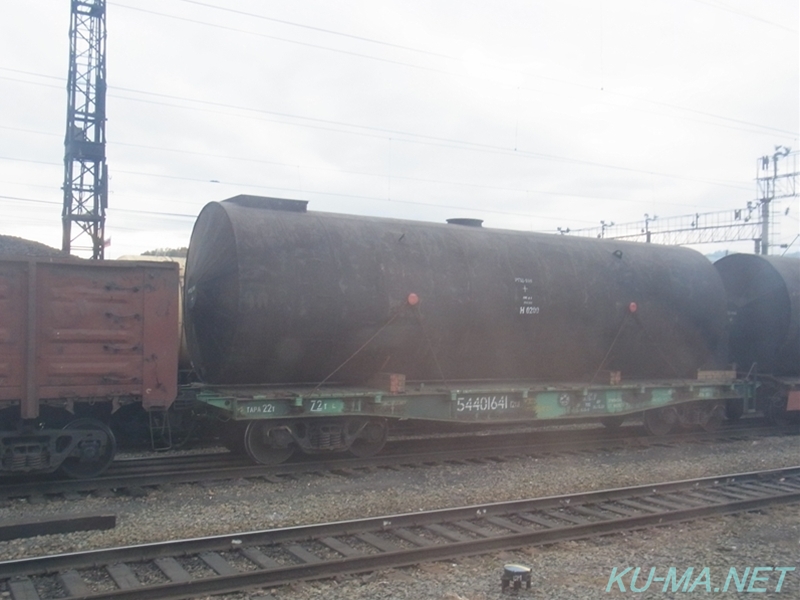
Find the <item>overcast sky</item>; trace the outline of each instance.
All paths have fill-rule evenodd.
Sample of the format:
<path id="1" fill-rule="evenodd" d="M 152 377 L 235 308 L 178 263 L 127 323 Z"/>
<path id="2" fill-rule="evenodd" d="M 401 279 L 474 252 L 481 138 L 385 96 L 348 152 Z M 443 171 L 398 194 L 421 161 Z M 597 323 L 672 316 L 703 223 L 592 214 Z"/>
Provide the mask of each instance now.
<path id="1" fill-rule="evenodd" d="M 541 231 L 598 226 L 601 220 L 618 222 L 739 208 L 756 199 L 756 160 L 781 145 L 799 150 L 800 79 L 797 0 L 496 0 L 492 1 L 324 0 L 107 0 L 107 158 L 110 174 L 107 257 L 187 244 L 195 216 L 205 203 L 243 193 L 310 200 L 309 210 L 439 221 L 452 217 L 482 218 L 486 226 Z M 0 34 L 0 232 L 60 246 L 70 0 L 3 1 Z M 782 202 L 777 243 L 789 243 L 798 233 L 798 200 Z"/>

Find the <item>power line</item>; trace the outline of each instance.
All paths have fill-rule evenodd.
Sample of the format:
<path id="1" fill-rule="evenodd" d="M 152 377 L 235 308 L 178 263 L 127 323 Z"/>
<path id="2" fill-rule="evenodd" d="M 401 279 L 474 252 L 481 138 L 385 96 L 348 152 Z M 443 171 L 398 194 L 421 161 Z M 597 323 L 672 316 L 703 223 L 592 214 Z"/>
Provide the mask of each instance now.
<path id="1" fill-rule="evenodd" d="M 626 110 L 633 110 L 638 112 L 687 121 L 701 123 L 726 129 L 742 131 L 753 134 L 774 136 L 774 133 L 767 132 L 766 130 L 771 130 L 782 134 L 786 137 L 790 137 L 794 140 L 797 134 L 789 130 L 760 125 L 754 123 L 750 125 L 740 126 L 719 123 L 683 116 L 670 115 L 665 113 L 660 113 L 636 107 L 626 107 Z M 63 78 L 59 77 L 3 67 L 0 67 L 0 70 L 9 71 L 39 77 L 64 81 Z M 48 85 L 43 83 L 30 81 L 8 77 L 0 76 L 0 80 L 11 81 L 55 89 L 60 89 L 60 87 Z M 524 88 L 531 91 L 543 91 L 546 93 L 556 94 L 556 92 L 551 92 L 544 90 L 534 90 L 531 88 Z M 607 91 L 606 94 L 618 95 L 622 97 L 628 97 L 625 95 Z M 190 99 L 190 101 L 199 102 L 204 102 L 196 99 Z M 150 92 L 141 91 L 137 93 L 147 94 Z M 122 96 L 117 96 L 121 98 L 133 100 Z M 757 131 L 752 128 L 765 130 L 763 131 Z M 637 99 L 630 95 L 629 99 Z M 600 101 L 601 104 L 609 104 L 604 102 Z M 723 117 L 713 117 L 716 118 L 725 118 Z M 665 103 L 665 106 L 671 106 Z"/>
<path id="2" fill-rule="evenodd" d="M 471 212 L 479 214 L 495 214 L 564 222 L 562 217 L 550 217 L 510 211 L 502 211 L 424 202 L 356 194 L 321 191 L 252 183 L 230 182 L 222 180 L 213 180 L 221 185 L 225 185 L 270 190 L 274 193 L 276 191 L 281 193 L 286 192 L 305 195 L 328 196 L 357 200 L 376 201 L 384 203 L 410 205 L 434 208 L 445 208 L 450 210 Z M 204 183 L 210 183 L 210 180 L 172 175 L 157 174 L 119 169 L 115 169 L 115 173 L 156 178 Z M 640 203 L 636 200 L 600 198 L 566 193 L 564 195 L 570 197 L 580 197 L 610 201 Z M 11 160 L 41 164 L 56 165 L 56 163 L 32 160 L 12 158 L 0 156 L 0 160 Z M 571 222 L 586 223 L 591 222 L 572 218 Z M 691 205 L 672 203 L 664 203 L 679 206 L 691 206 Z M 534 190 L 523 190 L 527 193 L 539 193 Z"/>
<path id="3" fill-rule="evenodd" d="M 260 14 L 207 3 L 196 0 L 177 0 L 182 2 L 231 13 L 254 18 L 333 35 L 384 46 L 453 60 L 459 60 L 459 58 L 454 56 L 413 47 L 389 42 L 373 38 L 369 38 L 329 29 L 276 18 Z"/>
<path id="4" fill-rule="evenodd" d="M 182 2 L 255 18 L 334 35 L 381 45 L 448 58 L 455 58 L 451 56 L 371 38 L 364 37 L 301 23 L 276 18 L 241 10 L 233 9 L 195 0 L 177 0 Z M 715 3 L 704 0 L 694 0 L 697 2 L 715 8 L 726 11 L 770 25 L 795 33 L 797 30 L 726 6 L 719 2 Z"/>
<path id="5" fill-rule="evenodd" d="M 387 140 L 386 136 L 405 136 L 409 139 L 391 137 L 392 141 L 466 150 L 488 153 L 547 160 L 649 175 L 654 175 L 678 180 L 715 185 L 737 189 L 746 189 L 745 184 L 735 184 L 714 180 L 693 178 L 650 170 L 614 165 L 544 153 L 539 153 L 476 142 L 413 133 L 372 126 L 358 125 L 340 121 L 322 119 L 259 109 L 206 101 L 198 101 L 191 99 L 144 92 L 139 92 L 144 94 L 159 96 L 175 100 L 199 103 L 222 108 L 230 108 L 309 121 L 312 123 L 287 123 L 280 121 L 272 121 L 288 125 L 365 136 Z M 121 96 L 116 96 L 128 100 L 170 106 L 177 108 L 197 110 L 207 110 L 189 106 L 172 105 L 161 102 Z M 333 129 L 320 124 L 335 125 L 376 132 L 375 134 L 337 129 Z"/>
<path id="6" fill-rule="evenodd" d="M 795 139 L 797 133 L 787 130 L 754 124 L 743 126 L 739 126 L 716 123 L 684 116 L 669 115 L 664 113 L 659 113 L 635 107 L 626 107 L 626 109 L 665 117 L 706 124 L 727 129 L 743 131 L 753 134 L 766 135 L 774 136 L 774 133 L 767 133 L 767 129 L 782 133 L 787 137 L 791 137 Z M 43 83 L 17 79 L 0 76 L 0 79 L 33 85 L 37 85 L 57 90 L 56 86 L 50 86 Z M 63 79 L 58 77 L 13 69 L 8 69 L 0 66 L 0 70 L 5 70 L 40 77 L 54 79 Z M 115 88 L 117 89 L 134 93 L 156 95 L 158 95 L 150 92 L 138 90 L 129 90 L 125 88 Z M 306 117 L 299 115 L 286 115 L 290 118 L 305 119 L 313 119 L 313 117 Z M 184 100 L 197 103 L 212 103 L 192 98 Z M 116 96 L 127 100 L 146 102 L 140 99 L 127 98 L 124 96 Z M 352 127 L 369 127 L 354 124 L 342 123 L 344 125 Z M 406 133 L 406 135 L 413 136 L 418 135 L 413 133 Z M 756 131 L 751 128 L 763 129 L 765 131 Z M 239 107 L 243 110 L 254 110 L 244 107 Z M 175 106 L 170 104 L 161 103 L 168 106 Z M 279 116 L 282 113 L 274 113 Z M 318 129 L 325 129 L 318 126 Z M 514 152 L 521 152 L 518 149 Z M 151 102 L 154 104 L 160 104 L 155 102 Z M 608 103 L 600 102 L 604 104 Z"/>
<path id="7" fill-rule="evenodd" d="M 341 121 L 329 120 L 260 109 L 207 101 L 198 101 L 193 99 L 145 92 L 138 92 L 144 94 L 176 100 L 196 103 L 224 108 L 229 108 L 304 120 L 322 124 L 348 127 L 384 134 L 378 135 L 344 130 L 306 123 L 287 123 L 280 121 L 274 121 L 283 124 L 358 135 L 364 135 L 385 140 L 387 135 L 406 136 L 411 139 L 390 138 L 394 141 L 483 152 L 548 160 L 650 175 L 656 175 L 673 179 L 744 189 L 744 184 L 733 184 L 712 180 L 692 178 L 649 170 L 613 165 L 543 153 L 538 153 L 475 142 L 413 133 L 372 126 L 353 124 Z M 172 105 L 156 101 L 116 96 L 128 100 L 198 110 L 206 110 L 188 106 Z M 125 91 L 137 92 L 136 90 Z"/>
<path id="8" fill-rule="evenodd" d="M 719 2 L 711 2 L 704 0 L 694 0 L 695 2 L 720 10 L 726 11 L 750 19 L 766 24 L 782 29 L 789 32 L 797 34 L 799 30 L 770 21 L 757 16 L 734 9 Z"/>
<path id="9" fill-rule="evenodd" d="M 659 176 L 672 179 L 714 185 L 736 189 L 747 189 L 746 184 L 736 184 L 713 180 L 688 177 L 644 169 L 614 165 L 544 153 L 539 153 L 476 142 L 427 135 L 373 126 L 363 125 L 280 112 L 248 107 L 144 91 L 127 88 L 109 88 L 131 93 L 177 101 L 243 111 L 306 121 L 310 123 L 296 123 L 260 118 L 258 120 L 280 123 L 286 125 L 385 139 L 389 136 L 404 136 L 409 139 L 391 137 L 393 141 L 482 152 L 487 153 L 555 161 L 628 172 Z M 230 115 L 230 112 L 222 112 L 190 106 L 113 94 L 108 94 L 113 97 L 136 102 Z M 332 125 L 350 128 L 363 131 L 353 131 L 342 129 L 333 129 Z M 53 87 L 42 83 L 22 82 L 47 87 Z"/>
<path id="10" fill-rule="evenodd" d="M 122 212 L 132 214 L 141 214 L 151 216 L 156 216 L 160 218 L 165 217 L 187 218 L 196 219 L 196 215 L 177 213 L 173 213 L 158 211 L 150 211 L 138 209 L 128 209 L 115 207 L 115 212 Z M 60 202 L 14 196 L 0 195 L 0 199 L 48 205 L 61 206 Z"/>
<path id="11" fill-rule="evenodd" d="M 380 57 L 372 55 L 339 49 L 223 25 L 169 14 L 118 3 L 113 3 L 119 7 L 191 23 L 235 32 L 352 56 L 448 75 L 486 80 L 471 74 L 457 73 L 448 70 Z M 308 26 L 265 16 L 189 0 L 178 0 L 205 6 L 223 11 L 238 13 L 251 17 L 280 22 L 382 45 L 399 48 L 453 61 L 462 62 L 462 58 L 458 57 L 362 37 L 312 26 Z M 791 135 L 795 132 L 720 115 L 700 110 L 661 101 L 642 98 L 630 94 L 604 89 L 603 94 L 688 112 L 699 115 L 742 125 L 750 126 Z M 492 65 L 492 68 L 534 79 L 573 86 L 595 93 L 599 92 L 595 86 L 514 69 L 500 65 Z M 558 92 L 523 86 L 513 86 L 527 91 L 544 92 L 554 94 Z M 651 114 L 655 113 L 636 107 L 624 107 L 628 110 L 635 110 Z M 506 85 L 499 81 L 491 80 L 495 83 Z M 697 120 L 681 117 L 688 120 Z"/>
<path id="12" fill-rule="evenodd" d="M 201 156 L 220 159 L 278 166 L 282 167 L 321 171 L 376 178 L 386 178 L 386 173 L 375 173 L 287 163 L 262 159 L 223 155 L 171 148 L 128 143 L 116 141 L 111 145 L 182 154 Z M 420 182 L 489 190 L 553 196 L 572 198 L 581 198 L 611 202 L 625 202 L 640 203 L 641 201 L 622 198 L 590 195 L 578 193 L 524 188 L 506 187 L 447 180 L 414 177 L 392 174 L 391 179 L 398 180 Z M 57 134 L 0 125 L 0 129 L 5 129 L 50 136 L 56 136 Z M 675 206 L 694 207 L 697 203 L 684 203 L 663 201 L 658 204 Z M 5 157 L 0 158 L 7 160 L 25 160 Z M 143 176 L 152 176 L 145 173 L 137 173 Z"/>
<path id="13" fill-rule="evenodd" d="M 679 231 L 662 231 L 658 229 L 652 229 L 652 236 L 673 235 L 669 238 L 664 240 L 659 239 L 657 243 L 680 244 L 697 244 L 716 241 L 732 241 L 739 239 L 734 235 L 726 237 L 719 235 L 717 231 L 721 226 L 710 227 L 693 223 Z M 629 238 L 644 242 L 645 232 L 644 225 L 639 222 L 616 225 L 612 223 L 605 237 L 611 239 L 622 239 Z M 191 214 L 133 209 L 115 208 L 115 212 L 152 217 L 159 219 L 168 218 L 196 220 L 196 215 Z M 0 195 L 0 200 L 5 200 L 46 205 L 55 207 L 60 206 L 59 202 L 15 196 Z M 592 237 L 600 237 L 600 227 L 575 230 L 559 230 L 559 232 Z M 710 217 L 734 212 L 732 211 L 717 211 L 719 212 L 687 216 L 667 217 L 667 221 L 676 221 L 687 218 Z M 146 232 L 146 229 L 126 227 L 112 224 L 110 228 L 114 231 L 121 231 Z M 28 220 L 39 221 L 22 215 L 14 217 L 18 220 Z M 678 238 L 682 231 L 685 237 L 689 231 L 695 237 Z M 530 218 L 551 219 L 547 217 L 535 217 L 531 215 L 515 215 Z M 555 230 L 538 230 L 538 231 L 556 234 Z M 500 214 L 512 214 L 499 211 L 484 211 Z M 551 220 L 563 220 L 558 217 Z M 429 206 L 443 206 L 441 205 L 425 205 Z"/>
<path id="14" fill-rule="evenodd" d="M 482 214 L 492 214 L 562 222 L 564 218 L 533 215 L 535 214 L 489 209 L 480 209 L 443 204 L 422 202 L 398 199 L 389 199 L 380 197 L 355 194 L 308 190 L 302 190 L 295 188 L 254 184 L 246 184 L 220 181 L 221 184 L 283 192 L 299 193 L 304 195 L 325 196 L 357 200 L 364 200 L 392 204 L 414 205 L 429 208 L 442 208 L 455 211 L 461 211 Z M 205 179 L 201 179 L 168 175 L 146 174 L 138 172 L 115 169 L 115 173 L 138 175 L 202 183 L 210 183 Z M 147 211 L 136 209 L 129 209 L 115 208 L 115 211 L 137 214 L 145 214 L 157 216 L 164 215 L 166 216 L 196 218 L 196 215 Z M 40 203 L 53 203 L 48 201 L 0 195 L 0 199 L 10 199 L 20 201 L 30 201 Z M 578 220 L 573 221 L 588 223 L 588 221 Z"/>

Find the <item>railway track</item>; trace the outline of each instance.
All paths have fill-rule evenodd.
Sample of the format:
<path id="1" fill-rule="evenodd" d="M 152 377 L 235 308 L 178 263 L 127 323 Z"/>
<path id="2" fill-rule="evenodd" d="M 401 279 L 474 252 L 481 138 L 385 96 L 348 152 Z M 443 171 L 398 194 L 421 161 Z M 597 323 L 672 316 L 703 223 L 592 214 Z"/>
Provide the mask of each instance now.
<path id="1" fill-rule="evenodd" d="M 632 426 L 611 432 L 606 430 L 571 431 L 565 441 L 563 431 L 539 432 L 537 440 L 531 441 L 532 432 L 471 437 L 469 447 L 454 443 L 452 439 L 397 440 L 390 444 L 381 455 L 369 458 L 330 458 L 321 460 L 303 456 L 296 462 L 272 466 L 255 465 L 241 457 L 225 453 L 117 460 L 105 475 L 87 480 L 40 478 L 27 481 L 11 480 L 0 482 L 0 498 L 43 498 L 68 494 L 105 493 L 116 490 L 126 490 L 131 493 L 141 493 L 149 487 L 187 483 L 253 478 L 259 478 L 275 482 L 308 474 L 328 473 L 345 474 L 361 470 L 398 469 L 445 463 L 499 461 L 522 456 L 541 458 L 547 456 L 605 452 L 631 448 L 672 447 L 687 444 L 717 444 L 781 434 L 775 427 L 766 427 L 756 419 L 748 422 L 733 424 L 715 433 L 697 432 L 655 437 L 644 435 L 638 427 Z"/>
<path id="2" fill-rule="evenodd" d="M 71 597 L 119 599 L 176 599 L 231 592 L 254 587 L 270 587 L 303 580 L 416 564 L 423 562 L 576 539 L 762 508 L 773 504 L 800 502 L 800 467 L 788 468 L 559 496 L 262 531 L 18 560 L 0 563 L 0 589 L 14 600 Z"/>

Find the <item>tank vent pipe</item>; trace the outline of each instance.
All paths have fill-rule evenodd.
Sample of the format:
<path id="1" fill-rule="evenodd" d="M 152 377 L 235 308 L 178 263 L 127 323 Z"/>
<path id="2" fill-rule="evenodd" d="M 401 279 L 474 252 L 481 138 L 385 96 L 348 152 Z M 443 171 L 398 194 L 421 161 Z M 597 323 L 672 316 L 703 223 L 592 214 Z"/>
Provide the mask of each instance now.
<path id="1" fill-rule="evenodd" d="M 445 221 L 449 224 L 480 228 L 482 227 L 483 220 L 479 219 L 467 218 L 450 218 Z"/>

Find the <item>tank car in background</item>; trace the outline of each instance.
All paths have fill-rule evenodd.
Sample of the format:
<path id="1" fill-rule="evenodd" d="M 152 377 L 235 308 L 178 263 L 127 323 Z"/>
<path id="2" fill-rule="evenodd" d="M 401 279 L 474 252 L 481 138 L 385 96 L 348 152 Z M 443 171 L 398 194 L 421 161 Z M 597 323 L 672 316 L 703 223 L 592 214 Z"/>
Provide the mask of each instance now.
<path id="1" fill-rule="evenodd" d="M 644 414 L 646 426 L 655 433 L 664 433 L 680 422 L 713 428 L 723 418 L 725 401 L 747 395 L 747 389 L 724 369 L 727 352 L 726 294 L 720 276 L 705 256 L 685 248 L 486 229 L 467 219 L 440 224 L 307 212 L 305 201 L 240 196 L 204 207 L 195 224 L 187 258 L 184 311 L 187 342 L 193 364 L 203 383 L 190 392 L 229 422 L 231 436 L 257 462 L 284 460 L 297 447 L 308 453 L 348 449 L 366 455 L 382 447 L 388 418 L 467 422 L 510 422 L 591 417 L 614 425 L 629 415 Z"/>
<path id="2" fill-rule="evenodd" d="M 108 425 L 112 414 L 130 405 L 139 405 L 162 422 L 177 393 L 178 329 L 178 267 L 172 263 L 99 261 L 59 258 L 1 258 L 0 263 L 0 474 L 60 471 L 72 477 L 92 477 L 102 472 L 115 457 L 115 437 Z"/>
<path id="3" fill-rule="evenodd" d="M 740 377 L 757 377 L 760 383 L 757 396 L 757 408 L 776 421 L 786 420 L 787 412 L 796 418 L 800 412 L 800 258 L 735 254 L 719 259 L 714 265 L 721 277 L 726 291 L 729 321 L 729 361 L 735 364 Z M 738 402 L 733 413 L 738 414 L 743 408 Z"/>

